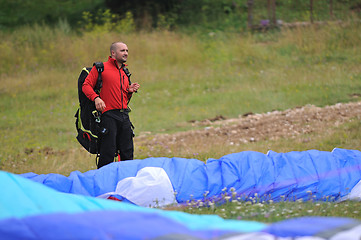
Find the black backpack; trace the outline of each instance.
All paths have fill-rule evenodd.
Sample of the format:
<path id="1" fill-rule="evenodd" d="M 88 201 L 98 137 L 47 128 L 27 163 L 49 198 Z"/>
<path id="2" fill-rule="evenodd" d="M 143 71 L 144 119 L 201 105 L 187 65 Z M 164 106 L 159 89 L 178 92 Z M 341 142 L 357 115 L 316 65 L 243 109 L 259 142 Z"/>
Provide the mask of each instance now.
<path id="1" fill-rule="evenodd" d="M 101 131 L 99 124 L 100 124 L 100 112 L 97 111 L 94 103 L 86 97 L 82 90 L 82 86 L 85 80 L 89 73 L 92 68 L 83 68 L 78 79 L 78 87 L 79 107 L 76 112 L 74 117 L 76 118 L 75 125 L 78 133 L 76 137 L 78 141 L 89 153 L 94 154 L 98 154 L 100 144 L 99 135 Z M 92 65 L 95 66 L 98 72 L 98 78 L 97 83 L 94 89 L 95 92 L 99 93 L 102 86 L 102 82 L 101 75 L 104 69 L 103 62 L 97 62 Z"/>

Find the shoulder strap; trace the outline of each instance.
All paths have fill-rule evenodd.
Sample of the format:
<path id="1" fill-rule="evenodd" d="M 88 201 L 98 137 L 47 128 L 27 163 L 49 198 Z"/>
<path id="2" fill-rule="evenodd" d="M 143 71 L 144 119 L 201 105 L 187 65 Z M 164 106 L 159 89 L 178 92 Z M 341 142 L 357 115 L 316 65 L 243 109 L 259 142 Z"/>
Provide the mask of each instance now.
<path id="1" fill-rule="evenodd" d="M 98 76 L 97 83 L 94 90 L 99 94 L 100 90 L 102 87 L 102 83 L 101 74 L 104 70 L 104 67 L 103 62 L 96 62 L 92 65 L 95 66 L 98 72 Z"/>
<path id="2" fill-rule="evenodd" d="M 127 75 L 129 83 L 129 86 L 132 84 L 130 78 L 131 74 L 128 69 L 124 66 L 123 65 L 123 70 L 126 75 Z M 129 103 L 131 99 L 132 96 L 132 94 L 128 100 L 127 104 L 129 104 Z"/>
<path id="3" fill-rule="evenodd" d="M 124 66 L 123 65 L 123 70 L 124 72 L 127 76 L 129 81 L 129 85 L 131 85 L 131 81 L 130 78 L 131 74 L 128 69 Z"/>

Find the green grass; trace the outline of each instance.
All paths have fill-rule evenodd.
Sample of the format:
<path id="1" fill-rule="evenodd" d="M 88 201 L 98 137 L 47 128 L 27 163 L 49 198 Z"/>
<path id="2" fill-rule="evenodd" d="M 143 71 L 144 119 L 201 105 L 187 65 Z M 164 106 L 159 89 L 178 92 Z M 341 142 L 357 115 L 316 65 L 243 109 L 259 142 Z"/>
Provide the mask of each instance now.
<path id="1" fill-rule="evenodd" d="M 0 104 L 2 111 L 0 126 L 3 132 L 0 146 L 3 161 L 22 152 L 27 148 L 46 147 L 61 151 L 76 148 L 78 144 L 74 141 L 75 129 L 73 116 L 78 105 L 76 81 L 82 67 L 91 65 L 92 61 L 107 60 L 109 43 L 119 39 L 129 44 L 130 51 L 129 62 L 133 82 L 138 82 L 142 85 L 139 93 L 134 96 L 131 103 L 133 110 L 131 117 L 136 127 L 136 135 L 145 132 L 174 132 L 185 130 L 182 123 L 192 120 L 200 120 L 217 116 L 236 117 L 247 112 L 261 113 L 273 110 L 280 110 L 308 104 L 322 106 L 355 100 L 352 95 L 361 93 L 361 76 L 359 67 L 361 47 L 360 25 L 351 23 L 344 26 L 330 25 L 323 28 L 314 27 L 273 32 L 252 34 L 216 33 L 212 36 L 200 34 L 187 35 L 180 33 L 163 31 L 148 33 L 143 32 L 127 34 L 89 32 L 79 36 L 58 29 L 42 28 L 37 27 L 32 31 L 26 28 L 5 36 L 2 47 L 7 50 L 0 53 L 2 61 L 1 68 Z M 25 50 L 20 54 L 13 54 L 21 45 Z"/>
<path id="2" fill-rule="evenodd" d="M 320 201 L 316 202 L 311 199 L 305 201 L 299 200 L 295 202 L 286 201 L 282 200 L 278 202 L 268 201 L 260 201 L 257 197 L 249 198 L 246 200 L 224 196 L 223 199 L 226 202 L 220 205 L 212 201 L 197 201 L 193 200 L 188 202 L 185 206 L 168 207 L 167 209 L 182 211 L 193 214 L 215 214 L 227 219 L 245 220 L 252 221 L 257 221 L 267 223 L 272 223 L 283 220 L 292 218 L 308 216 L 318 216 L 349 217 L 359 219 L 361 219 L 361 212 L 359 209 L 359 202 L 351 201 L 347 201 L 336 203 L 331 199 L 325 199 L 325 201 Z"/>
<path id="3" fill-rule="evenodd" d="M 78 104 L 77 93 L 77 78 L 83 66 L 91 66 L 93 61 L 106 60 L 110 43 L 119 40 L 126 42 L 130 50 L 129 59 L 129 68 L 132 73 L 132 81 L 141 83 L 141 89 L 133 98 L 131 104 L 132 109 L 131 118 L 135 126 L 136 136 L 145 132 L 156 133 L 172 133 L 190 129 L 186 121 L 207 119 L 220 115 L 230 118 L 249 112 L 262 113 L 274 110 L 281 110 L 309 104 L 324 106 L 341 102 L 360 101 L 353 96 L 361 93 L 361 33 L 360 24 L 349 23 L 343 26 L 333 25 L 254 34 L 217 32 L 214 36 L 200 33 L 188 34 L 163 31 L 122 34 L 111 32 L 91 32 L 79 35 L 45 27 L 32 30 L 25 28 L 8 35 L 1 35 L 3 41 L 0 45 L 0 107 L 1 111 L 0 122 L 1 135 L 0 164 L 2 170 L 17 173 L 33 172 L 38 173 L 58 173 L 66 175 L 75 170 L 84 172 L 95 168 L 95 157 L 85 152 L 75 140 L 75 113 Z M 304 134 L 295 139 L 267 140 L 237 145 L 220 144 L 213 142 L 200 142 L 198 146 L 189 146 L 170 150 L 163 146 L 146 147 L 136 144 L 135 155 L 139 160 L 151 156 L 195 158 L 205 161 L 209 158 L 218 158 L 230 153 L 250 150 L 265 152 L 270 149 L 278 152 L 301 151 L 312 149 L 331 151 L 334 147 L 361 150 L 361 124 L 358 118 L 349 123 L 314 134 Z M 270 205 L 268 211 L 254 210 L 247 206 L 248 212 L 257 212 L 256 217 L 246 212 L 232 214 L 234 206 L 217 207 L 213 210 L 198 208 L 191 213 L 214 213 L 223 216 L 222 209 L 227 208 L 229 213 L 224 217 L 271 221 L 295 215 L 288 214 L 277 218 L 264 218 L 264 212 L 270 212 L 273 207 L 280 214 L 282 208 L 297 208 L 298 204 L 282 203 L 278 206 Z M 354 213 L 355 203 L 348 203 L 344 216 L 361 218 L 359 214 Z M 335 204 L 323 203 L 332 206 L 323 213 L 314 210 L 303 214 L 334 215 Z"/>

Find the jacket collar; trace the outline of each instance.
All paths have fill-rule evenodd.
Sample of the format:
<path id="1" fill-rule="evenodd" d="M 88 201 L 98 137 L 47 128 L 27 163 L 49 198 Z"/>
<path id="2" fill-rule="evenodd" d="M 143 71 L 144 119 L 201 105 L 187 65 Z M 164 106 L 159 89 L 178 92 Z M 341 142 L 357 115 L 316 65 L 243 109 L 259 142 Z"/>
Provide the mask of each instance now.
<path id="1" fill-rule="evenodd" d="M 108 57 L 108 61 L 118 68 L 119 70 L 118 62 L 115 60 L 117 59 L 115 59 L 110 56 Z M 121 67 L 128 66 L 127 64 L 123 64 L 123 66 Z"/>

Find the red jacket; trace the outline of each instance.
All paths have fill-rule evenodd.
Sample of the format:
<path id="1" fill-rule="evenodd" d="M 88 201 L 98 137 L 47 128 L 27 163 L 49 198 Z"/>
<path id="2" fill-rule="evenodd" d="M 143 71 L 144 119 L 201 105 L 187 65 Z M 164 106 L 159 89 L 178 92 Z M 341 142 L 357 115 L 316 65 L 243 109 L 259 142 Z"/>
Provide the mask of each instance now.
<path id="1" fill-rule="evenodd" d="M 129 80 L 123 69 L 119 69 L 116 59 L 109 57 L 108 61 L 104 63 L 104 70 L 102 73 L 102 82 L 103 84 L 99 95 L 95 93 L 94 88 L 96 84 L 98 76 L 98 73 L 95 66 L 94 66 L 85 80 L 82 87 L 82 90 L 87 97 L 93 102 L 98 95 L 105 103 L 106 107 L 103 112 L 103 113 L 109 110 L 118 109 L 126 109 L 128 101 L 133 93 L 128 92 L 129 86 Z"/>

